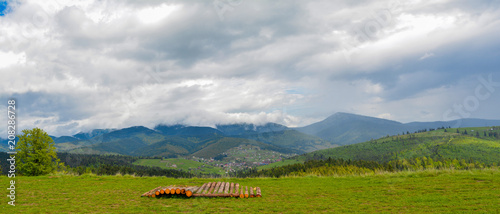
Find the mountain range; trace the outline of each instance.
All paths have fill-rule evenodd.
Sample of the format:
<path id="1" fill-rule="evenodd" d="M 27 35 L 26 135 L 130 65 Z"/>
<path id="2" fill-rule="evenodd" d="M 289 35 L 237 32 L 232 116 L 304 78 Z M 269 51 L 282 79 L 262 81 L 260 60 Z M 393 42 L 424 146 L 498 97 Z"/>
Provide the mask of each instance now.
<path id="1" fill-rule="evenodd" d="M 299 154 L 324 149 L 363 142 L 389 135 L 394 135 L 402 133 L 412 133 L 420 130 L 443 127 L 471 127 L 500 125 L 500 120 L 466 119 L 448 121 L 400 123 L 396 121 L 346 113 L 336 113 L 322 121 L 303 127 L 291 128 L 275 123 L 269 123 L 261 125 L 244 123 L 240 124 L 226 124 L 208 127 L 177 125 L 158 125 L 152 129 L 142 126 L 137 126 L 121 129 L 96 129 L 86 133 L 81 133 L 71 136 L 52 137 L 59 151 L 79 153 L 106 154 L 118 154 L 140 156 L 157 156 L 170 157 L 181 156 L 214 157 L 225 152 L 230 149 L 242 145 L 250 145 L 280 153 L 295 153 Z M 7 142 L 2 142 L 1 150 L 6 151 Z"/>
<path id="2" fill-rule="evenodd" d="M 336 146 L 318 137 L 308 135 L 281 125 L 269 123 L 264 125 L 244 124 L 220 125 L 215 128 L 209 127 L 188 126 L 180 125 L 158 125 L 152 129 L 142 126 L 138 126 L 114 130 L 101 130 L 90 138 L 88 133 L 81 133 L 71 136 L 52 137 L 59 151 L 65 151 L 75 153 L 108 154 L 118 154 L 140 156 L 159 156 L 163 157 L 192 156 L 207 158 L 214 157 L 225 152 L 229 149 L 243 145 L 251 145 L 264 150 L 268 150 L 280 153 L 290 154 L 295 153 L 299 154 L 320 149 L 330 148 Z"/>

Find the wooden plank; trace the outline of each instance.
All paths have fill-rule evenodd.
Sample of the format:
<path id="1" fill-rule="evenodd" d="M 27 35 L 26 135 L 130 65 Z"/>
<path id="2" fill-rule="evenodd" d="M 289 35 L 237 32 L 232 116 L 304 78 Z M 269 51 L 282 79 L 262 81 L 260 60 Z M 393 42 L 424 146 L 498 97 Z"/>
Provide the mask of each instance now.
<path id="1" fill-rule="evenodd" d="M 235 192 L 233 192 L 239 196 L 239 183 L 236 183 L 235 186 Z"/>
<path id="2" fill-rule="evenodd" d="M 216 182 L 212 182 L 212 184 L 207 194 L 211 194 L 213 191 L 213 190 L 215 187 L 217 183 Z"/>
<path id="3" fill-rule="evenodd" d="M 197 194 L 201 193 L 204 189 L 206 187 L 207 183 L 204 183 L 196 192 Z"/>
<path id="4" fill-rule="evenodd" d="M 217 182 L 217 183 L 214 189 L 213 194 L 217 194 L 219 187 L 220 189 L 221 183 L 222 182 Z"/>
<path id="5" fill-rule="evenodd" d="M 232 195 L 230 194 L 194 194 L 190 197 L 232 197 Z"/>
<path id="6" fill-rule="evenodd" d="M 224 190 L 224 194 L 229 194 L 230 184 L 231 183 L 227 182 L 226 183 Z"/>
<path id="7" fill-rule="evenodd" d="M 214 186 L 215 188 L 216 183 L 215 182 L 211 182 L 210 187 L 207 191 L 206 195 L 207 194 L 210 194 L 213 190 Z"/>
<path id="8" fill-rule="evenodd" d="M 208 191 L 212 184 L 211 181 L 209 184 L 208 182 L 202 194 L 207 194 Z"/>
<path id="9" fill-rule="evenodd" d="M 194 186 L 196 187 L 193 191 L 192 189 L 192 194 L 194 194 L 201 189 L 202 189 L 203 186 L 199 187 L 201 186 Z"/>
<path id="10" fill-rule="evenodd" d="M 233 183 L 231 183 L 230 186 L 230 192 L 228 193 L 233 194 L 234 194 L 234 188 L 235 184 Z"/>
<path id="11" fill-rule="evenodd" d="M 221 184 L 218 190 L 218 194 L 222 194 L 225 186 L 225 182 L 221 182 Z"/>

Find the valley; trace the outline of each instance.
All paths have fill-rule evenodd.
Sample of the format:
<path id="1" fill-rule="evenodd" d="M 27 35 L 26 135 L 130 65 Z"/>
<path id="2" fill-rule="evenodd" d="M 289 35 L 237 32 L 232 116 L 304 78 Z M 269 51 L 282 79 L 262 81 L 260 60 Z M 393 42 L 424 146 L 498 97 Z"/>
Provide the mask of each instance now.
<path id="1" fill-rule="evenodd" d="M 305 207 L 312 211 L 367 212 L 417 212 L 423 209 L 430 212 L 498 212 L 498 167 L 500 163 L 500 126 L 452 127 L 439 126 L 417 129 L 412 132 L 401 129 L 396 133 L 381 132 L 376 134 L 382 136 L 357 143 L 343 144 L 334 144 L 323 138 L 294 129 L 273 125 L 258 126 L 246 124 L 239 124 L 216 129 L 208 127 L 158 126 L 153 129 L 140 126 L 87 133 L 73 136 L 53 137 L 59 151 L 57 155 L 65 167 L 48 176 L 19 176 L 19 197 L 20 211 L 33 212 L 41 206 L 46 208 L 41 212 L 66 211 L 101 211 L 113 206 L 120 212 L 142 212 L 146 210 L 172 212 L 221 211 L 220 207 L 224 207 L 224 211 L 287 212 L 302 212 Z M 140 193 L 160 185 L 196 185 L 219 180 L 261 187 L 264 200 L 254 199 L 217 198 L 213 199 L 201 198 L 188 199 L 177 197 L 162 199 L 139 198 Z M 356 133 L 352 130 L 338 135 L 345 137 Z M 6 173 L 9 166 L 2 162 L 2 174 Z M 7 153 L 0 153 L 0 158 L 7 159 Z M 68 203 L 72 199 L 79 199 L 74 203 Z M 58 190 L 49 187 L 57 184 Z M 393 122 L 383 121 L 391 126 Z M 8 178 L 1 175 L 0 180 Z M 363 126 L 358 130 L 368 128 Z"/>
<path id="2" fill-rule="evenodd" d="M 400 159 L 410 159 L 418 157 L 441 158 L 457 158 L 472 159 L 489 164 L 499 162 L 500 151 L 497 146 L 499 137 L 498 128 L 490 125 L 500 125 L 500 121 L 475 119 L 467 119 L 439 122 L 414 122 L 405 124 L 389 120 L 345 113 L 336 113 L 322 121 L 304 127 L 290 128 L 279 124 L 271 123 L 259 125 L 244 123 L 240 124 L 220 125 L 213 127 L 203 127 L 180 125 L 157 125 L 152 129 L 142 126 L 137 126 L 120 129 L 97 129 L 84 133 L 80 133 L 70 136 L 52 137 L 58 152 L 74 154 L 105 155 L 120 155 L 136 157 L 129 163 L 137 166 L 158 167 L 171 170 L 180 170 L 195 174 L 224 176 L 241 170 L 254 169 L 264 169 L 298 163 L 314 159 L 338 158 L 356 160 L 368 160 L 382 162 Z M 471 127 L 457 129 L 456 125 Z M 472 127 L 481 124 L 488 126 Z M 7 151 L 2 146 L 0 150 Z"/>

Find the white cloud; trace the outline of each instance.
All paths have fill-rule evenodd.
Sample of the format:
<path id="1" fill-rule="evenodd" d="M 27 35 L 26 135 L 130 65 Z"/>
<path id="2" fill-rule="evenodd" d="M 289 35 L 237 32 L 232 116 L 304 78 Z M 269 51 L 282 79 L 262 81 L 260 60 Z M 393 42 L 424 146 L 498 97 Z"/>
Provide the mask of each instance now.
<path id="1" fill-rule="evenodd" d="M 154 7 L 150 7 L 144 8 L 137 12 L 139 19 L 143 22 L 147 24 L 151 24 L 159 21 L 167 17 L 172 13 L 181 9 L 181 5 L 172 5 L 163 4 Z"/>
<path id="2" fill-rule="evenodd" d="M 0 62 L 0 69 L 8 67 L 14 65 L 21 65 L 25 63 L 26 63 L 26 54 L 24 53 L 17 54 L 12 52 L 4 52 L 0 51 L 0 58 L 2 62 L 1 64 Z"/>

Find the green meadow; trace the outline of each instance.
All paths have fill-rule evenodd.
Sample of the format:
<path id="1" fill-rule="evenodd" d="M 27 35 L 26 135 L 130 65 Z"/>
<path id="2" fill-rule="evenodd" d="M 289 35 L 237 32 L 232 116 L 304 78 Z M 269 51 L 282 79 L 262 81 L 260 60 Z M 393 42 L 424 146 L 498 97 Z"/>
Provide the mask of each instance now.
<path id="1" fill-rule="evenodd" d="M 303 177 L 267 178 L 254 178 L 238 179 L 234 178 L 208 179 L 203 178 L 177 179 L 162 177 L 136 177 L 127 175 L 107 176 L 98 176 L 91 174 L 85 174 L 81 176 L 63 175 L 55 175 L 32 177 L 16 177 L 16 207 L 8 205 L 8 197 L 2 197 L 1 208 L 3 213 L 151 213 L 170 212 L 193 213 L 226 213 L 230 212 L 247 213 L 324 213 L 341 212 L 350 213 L 354 212 L 429 213 L 469 213 L 473 212 L 494 213 L 500 212 L 500 172 L 497 168 L 478 170 L 430 170 L 411 172 L 386 173 L 362 176 L 326 177 L 307 176 Z M 261 187 L 263 198 L 154 198 L 140 197 L 141 194 L 159 186 L 176 185 L 200 185 L 214 181 L 236 182 L 243 186 Z M 7 186 L 10 180 L 7 176 L 0 176 L 0 182 Z"/>
<path id="2" fill-rule="evenodd" d="M 173 169 L 186 171 L 194 173 L 211 174 L 224 174 L 224 171 L 220 168 L 192 160 L 185 159 L 181 158 L 172 158 L 168 159 L 163 159 L 165 160 L 157 159 L 140 159 L 134 162 L 135 165 L 150 166 L 159 167 L 165 169 Z M 177 167 L 172 167 L 174 165 Z"/>

